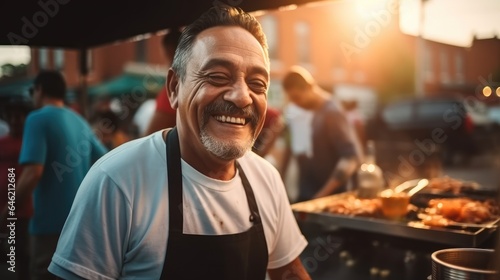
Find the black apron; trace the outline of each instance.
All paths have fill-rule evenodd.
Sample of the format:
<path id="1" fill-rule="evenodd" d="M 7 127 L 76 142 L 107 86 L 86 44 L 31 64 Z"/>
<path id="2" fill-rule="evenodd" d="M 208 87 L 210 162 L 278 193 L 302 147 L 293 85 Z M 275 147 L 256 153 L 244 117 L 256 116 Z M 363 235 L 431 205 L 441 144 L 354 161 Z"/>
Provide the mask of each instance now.
<path id="1" fill-rule="evenodd" d="M 265 280 L 268 261 L 268 252 L 263 228 L 256 201 L 251 187 L 241 167 L 236 163 L 246 195 L 251 214 L 249 218 L 253 225 L 249 230 L 241 233 L 224 235 L 201 235 L 183 234 L 183 215 L 181 157 L 177 129 L 173 128 L 166 137 L 169 198 L 169 232 L 167 244 L 167 250 L 162 272 L 161 279 L 188 279 L 249 280 Z"/>

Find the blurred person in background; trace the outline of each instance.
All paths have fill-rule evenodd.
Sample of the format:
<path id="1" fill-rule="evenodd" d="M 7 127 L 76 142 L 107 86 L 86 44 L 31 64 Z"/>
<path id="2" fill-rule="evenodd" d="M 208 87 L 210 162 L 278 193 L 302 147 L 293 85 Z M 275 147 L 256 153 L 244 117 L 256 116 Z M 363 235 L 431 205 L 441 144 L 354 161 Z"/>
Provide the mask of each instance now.
<path id="1" fill-rule="evenodd" d="M 95 133 L 101 142 L 105 145 L 108 150 L 111 150 L 126 142 L 131 140 L 123 130 L 120 125 L 119 117 L 112 111 L 108 109 L 103 111 L 96 111 L 92 117 L 90 121 L 92 127 Z"/>
<path id="2" fill-rule="evenodd" d="M 166 87 L 162 87 L 162 90 L 157 94 L 156 101 L 156 107 L 154 112 L 145 131 L 144 135 L 147 135 L 165 128 L 174 127 L 176 122 L 176 111 L 172 107 L 168 99 Z M 170 68 L 181 33 L 179 30 L 174 28 L 169 31 L 164 37 L 162 41 L 162 44 L 166 62 L 165 64 L 167 68 Z"/>
<path id="3" fill-rule="evenodd" d="M 47 279 L 51 276 L 47 269 L 56 247 L 59 236 L 72 204 L 75 195 L 81 182 L 93 163 L 108 151 L 97 138 L 86 120 L 72 110 L 64 106 L 64 99 L 66 91 L 66 83 L 61 73 L 54 71 L 42 71 L 35 78 L 32 92 L 35 108 L 28 116 L 25 123 L 22 146 L 19 161 L 23 168 L 23 172 L 16 182 L 16 207 L 22 207 L 22 202 L 33 194 L 34 213 L 29 226 L 31 251 L 30 256 L 31 280 Z M 8 209 L 4 207 L 0 221 L 5 222 Z"/>
<path id="4" fill-rule="evenodd" d="M 250 150 L 264 123 L 270 67 L 265 36 L 259 23 L 254 17 L 237 8 L 217 4 L 183 31 L 172 67 L 167 74 L 167 91 L 172 105 L 177 111 L 176 126 L 124 144 L 104 156 L 91 170 L 80 187 L 49 269 L 54 274 L 65 279 L 97 278 L 182 279 L 264 280 L 267 272 L 272 279 L 310 279 L 298 257 L 307 244 L 296 223 L 279 174 L 271 164 Z"/>
<path id="5" fill-rule="evenodd" d="M 279 136 L 281 136 L 283 132 L 285 127 L 283 119 L 279 110 L 268 106 L 266 112 L 264 124 L 262 129 L 259 135 L 256 140 L 252 149 L 254 152 L 262 157 L 266 157 L 271 151 Z"/>
<path id="6" fill-rule="evenodd" d="M 22 166 L 18 164 L 18 161 L 21 150 L 24 124 L 27 115 L 32 109 L 32 101 L 28 98 L 20 96 L 14 96 L 7 102 L 4 113 L 4 118 L 7 122 L 9 126 L 9 134 L 0 138 L 0 177 L 2 181 L 0 183 L 0 209 L 4 209 L 8 206 L 9 198 L 14 198 L 15 190 L 15 180 L 21 176 L 22 172 Z M 31 196 L 27 196 L 22 203 L 17 197 L 14 201 L 16 222 L 15 230 L 16 262 L 17 279 L 29 279 L 29 240 L 28 227 L 29 221 L 33 213 L 33 208 Z M 7 249 L 13 244 L 8 244 L 7 239 L 3 240 L 2 257 L 4 257 L 11 251 Z M 13 183 L 10 185 L 8 179 L 14 179 Z"/>
<path id="7" fill-rule="evenodd" d="M 344 109 L 347 121 L 354 129 L 360 144 L 363 149 L 365 148 L 367 143 L 365 128 L 365 121 L 361 113 L 358 108 L 358 102 L 354 98 L 350 100 L 343 100 L 342 105 Z"/>
<path id="8" fill-rule="evenodd" d="M 0 120 L 0 137 L 7 135 L 8 135 L 9 131 L 9 128 L 8 123 L 1 119 Z"/>
<path id="9" fill-rule="evenodd" d="M 290 101 L 306 110 L 313 110 L 312 129 L 312 155 L 306 158 L 304 164 L 299 165 L 299 201 L 308 200 L 346 191 L 347 182 L 357 169 L 362 159 L 361 147 L 356 137 L 354 130 L 348 123 L 340 103 L 332 96 L 318 86 L 309 72 L 302 67 L 294 66 L 284 77 L 282 85 Z"/>
<path id="10" fill-rule="evenodd" d="M 303 168 L 300 167 L 308 163 L 306 159 L 312 155 L 312 122 L 313 112 L 308 110 L 303 109 L 292 102 L 288 102 L 284 109 L 284 113 L 286 126 L 284 130 L 285 147 L 279 169 L 281 175 L 284 180 L 287 178 L 287 173 L 291 164 L 291 161 L 294 160 L 299 168 L 299 170 Z M 299 178 L 294 177 L 293 186 L 295 189 L 297 184 L 296 180 Z"/>

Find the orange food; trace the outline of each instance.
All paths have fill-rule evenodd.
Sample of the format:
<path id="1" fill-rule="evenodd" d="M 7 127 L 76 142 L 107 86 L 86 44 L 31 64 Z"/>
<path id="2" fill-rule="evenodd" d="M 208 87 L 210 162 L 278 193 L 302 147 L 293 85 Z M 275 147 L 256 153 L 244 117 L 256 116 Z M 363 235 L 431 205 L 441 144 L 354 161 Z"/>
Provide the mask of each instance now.
<path id="1" fill-rule="evenodd" d="M 381 204 L 379 199 L 359 199 L 354 196 L 350 196 L 345 199 L 338 200 L 334 200 L 330 202 L 322 209 L 323 211 L 335 214 L 339 214 L 357 216 L 374 217 L 380 215 Z"/>
<path id="2" fill-rule="evenodd" d="M 468 198 L 449 198 L 445 199 L 433 199 L 429 201 L 429 207 L 425 210 L 427 214 L 439 216 L 452 221 L 464 223 L 474 223 L 478 224 L 490 221 L 496 219 L 499 213 L 499 206 L 493 201 L 489 200 L 484 202 L 470 199 Z"/>
<path id="3" fill-rule="evenodd" d="M 463 188 L 478 188 L 478 184 L 474 182 L 467 182 L 445 176 L 445 177 L 436 178 L 430 179 L 429 183 L 426 189 L 434 193 L 448 193 L 459 194 Z"/>

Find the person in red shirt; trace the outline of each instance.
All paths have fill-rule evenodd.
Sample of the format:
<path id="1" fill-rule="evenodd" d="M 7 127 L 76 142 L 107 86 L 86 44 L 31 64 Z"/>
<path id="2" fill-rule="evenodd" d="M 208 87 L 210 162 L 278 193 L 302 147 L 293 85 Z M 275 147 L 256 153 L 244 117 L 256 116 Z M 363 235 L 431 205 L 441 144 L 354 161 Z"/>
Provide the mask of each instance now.
<path id="1" fill-rule="evenodd" d="M 252 150 L 259 155 L 263 157 L 269 154 L 279 136 L 282 136 L 285 126 L 284 122 L 281 115 L 280 111 L 274 108 L 268 106 L 266 111 L 266 115 L 263 127 L 253 146 Z"/>
<path id="2" fill-rule="evenodd" d="M 175 126 L 176 112 L 170 105 L 165 87 L 162 87 L 161 91 L 157 93 L 156 104 L 156 109 L 154 113 L 147 129 L 146 130 L 145 135 L 148 135 L 159 130 L 166 128 Z M 176 29 L 172 29 L 163 39 L 162 43 L 165 55 L 166 63 L 168 69 L 171 65 L 177 45 L 181 32 Z"/>
<path id="3" fill-rule="evenodd" d="M 14 216 L 12 216 L 17 218 L 16 223 L 15 234 L 16 262 L 18 274 L 18 279 L 29 279 L 29 240 L 28 227 L 29 221 L 33 213 L 33 208 L 31 196 L 24 201 L 15 201 L 15 180 L 21 177 L 22 167 L 18 162 L 22 144 L 22 138 L 25 118 L 32 109 L 32 104 L 31 100 L 17 96 L 8 101 L 5 108 L 4 117 L 9 125 L 9 134 L 0 138 L 0 203 L 0 209 L 2 209 L 9 203 L 15 207 Z M 3 239 L 2 250 L 13 245 Z M 8 178 L 14 178 L 14 180 L 9 183 Z M 7 250 L 2 256 L 5 256 L 10 252 Z M 12 197 L 14 200 L 8 200 Z"/>

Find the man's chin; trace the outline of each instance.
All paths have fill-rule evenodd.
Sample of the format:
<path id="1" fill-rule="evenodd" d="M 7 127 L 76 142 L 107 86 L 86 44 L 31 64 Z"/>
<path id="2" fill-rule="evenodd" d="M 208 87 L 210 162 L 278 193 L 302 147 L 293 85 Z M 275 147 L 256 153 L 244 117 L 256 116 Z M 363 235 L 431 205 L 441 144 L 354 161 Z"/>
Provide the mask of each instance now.
<path id="1" fill-rule="evenodd" d="M 229 161 L 235 160 L 242 157 L 246 152 L 246 150 L 244 151 L 237 149 L 239 150 L 225 150 L 224 153 L 215 153 L 211 151 L 213 155 L 222 160 Z"/>
<path id="2" fill-rule="evenodd" d="M 205 136 L 207 135 L 202 135 L 201 139 L 203 144 L 207 150 L 217 157 L 224 160 L 234 160 L 244 156 L 245 153 L 250 150 L 253 144 L 252 141 L 248 141 L 245 143 L 238 143 L 234 141 L 224 139 L 224 140 L 215 139 L 211 137 Z"/>

